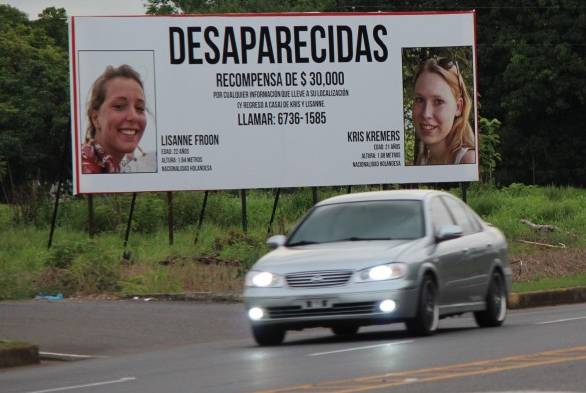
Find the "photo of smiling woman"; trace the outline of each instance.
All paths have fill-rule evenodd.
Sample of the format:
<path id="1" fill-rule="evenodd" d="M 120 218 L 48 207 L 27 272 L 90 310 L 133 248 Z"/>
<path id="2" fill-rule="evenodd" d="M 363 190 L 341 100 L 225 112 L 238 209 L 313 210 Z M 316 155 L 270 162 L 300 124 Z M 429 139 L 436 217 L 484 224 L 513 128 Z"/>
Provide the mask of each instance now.
<path id="1" fill-rule="evenodd" d="M 415 136 L 413 146 L 413 165 L 437 165 L 474 164 L 476 160 L 475 138 L 470 122 L 472 103 L 457 57 L 454 53 L 444 51 L 444 55 L 435 54 L 420 61 L 412 77 L 412 90 L 410 94 L 410 118 L 407 122 L 414 131 Z M 460 56 L 462 64 L 466 64 L 465 57 Z M 419 56 L 424 52 L 419 51 Z M 466 53 L 461 51 L 456 53 Z"/>
<path id="2" fill-rule="evenodd" d="M 147 111 L 143 83 L 140 76 L 131 66 L 124 64 L 117 67 L 109 66 L 95 81 L 92 86 L 87 106 L 87 125 L 85 141 L 81 148 L 82 164 L 82 174 L 110 173 L 147 172 L 156 172 L 156 162 L 154 152 L 145 152 L 139 144 L 144 135 L 147 124 Z"/>

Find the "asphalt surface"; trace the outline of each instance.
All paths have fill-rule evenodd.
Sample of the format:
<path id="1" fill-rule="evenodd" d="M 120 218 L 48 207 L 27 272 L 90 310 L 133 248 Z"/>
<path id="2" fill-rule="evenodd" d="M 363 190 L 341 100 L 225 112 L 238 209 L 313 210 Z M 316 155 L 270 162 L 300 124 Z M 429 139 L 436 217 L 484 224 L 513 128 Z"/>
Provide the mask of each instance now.
<path id="1" fill-rule="evenodd" d="M 236 296 L 213 294 L 165 294 L 134 297 L 124 300 L 112 300 L 102 301 L 79 299 L 67 299 L 55 301 L 41 300 L 9 301 L 0 302 L 0 339 L 27 341 L 38 346 L 42 359 L 76 360 L 85 357 L 97 357 L 148 351 L 199 343 L 209 343 L 218 340 L 250 338 L 249 327 L 240 298 Z M 586 287 L 512 295 L 509 302 L 511 308 L 526 308 L 586 301 Z"/>
<path id="2" fill-rule="evenodd" d="M 191 344 L 211 342 L 222 339 L 239 339 L 249 336 L 249 328 L 245 316 L 243 305 L 239 303 L 208 303 L 165 301 L 148 298 L 142 298 L 137 300 L 113 300 L 103 301 L 66 299 L 59 301 L 33 300 L 0 302 L 0 338 L 12 340 L 26 341 L 38 345 L 40 353 L 56 353 L 99 357 L 163 349 Z"/>
<path id="3" fill-rule="evenodd" d="M 179 305 L 153 301 L 110 302 L 104 307 L 95 307 L 103 302 L 19 302 L 9 309 L 14 317 L 26 318 L 29 311 L 63 317 L 67 321 L 80 318 L 67 314 L 95 315 L 86 325 L 78 324 L 82 331 L 71 331 L 73 335 L 93 332 L 92 324 L 111 306 L 110 315 L 117 307 L 123 316 L 125 310 L 134 307 L 139 311 L 132 315 L 138 333 L 160 325 L 169 328 L 162 320 L 173 314 L 161 310 L 167 307 L 193 315 L 190 321 L 198 334 L 190 337 L 199 343 L 155 350 L 146 341 L 143 348 L 119 350 L 134 352 L 118 355 L 115 346 L 108 347 L 110 356 L 81 361 L 0 370 L 0 392 L 7 393 L 59 392 L 63 391 L 123 393 L 250 393 L 285 392 L 292 393 L 339 392 L 460 393 L 505 391 L 549 391 L 584 392 L 583 376 L 586 369 L 586 345 L 583 332 L 586 325 L 586 303 L 511 311 L 504 326 L 496 329 L 479 329 L 470 315 L 442 320 L 438 333 L 434 336 L 417 338 L 408 336 L 400 324 L 367 328 L 355 337 L 344 339 L 333 336 L 328 329 L 313 329 L 288 335 L 284 345 L 276 347 L 259 347 L 255 345 L 246 327 L 234 335 L 220 338 L 217 331 L 240 326 L 243 319 L 240 304 L 216 304 L 211 308 L 192 302 Z M 157 347 L 166 339 L 170 344 L 178 342 L 177 338 L 162 332 Z M 111 342 L 124 340 L 128 335 L 112 335 L 105 340 Z M 194 332 L 177 329 L 172 332 L 185 338 Z M 197 318 L 204 317 L 209 322 L 207 329 L 196 329 L 202 320 Z M 104 333 L 111 334 L 110 329 L 102 328 Z M 52 321 L 55 326 L 65 321 Z"/>

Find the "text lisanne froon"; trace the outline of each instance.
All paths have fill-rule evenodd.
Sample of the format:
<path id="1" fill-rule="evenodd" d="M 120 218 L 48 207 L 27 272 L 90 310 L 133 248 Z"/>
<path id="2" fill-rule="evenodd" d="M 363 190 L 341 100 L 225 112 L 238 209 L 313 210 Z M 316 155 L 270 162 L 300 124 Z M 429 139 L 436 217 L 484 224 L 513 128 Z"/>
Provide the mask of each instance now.
<path id="1" fill-rule="evenodd" d="M 161 146 L 183 146 L 206 145 L 219 145 L 220 141 L 219 134 L 168 134 L 161 136 Z"/>

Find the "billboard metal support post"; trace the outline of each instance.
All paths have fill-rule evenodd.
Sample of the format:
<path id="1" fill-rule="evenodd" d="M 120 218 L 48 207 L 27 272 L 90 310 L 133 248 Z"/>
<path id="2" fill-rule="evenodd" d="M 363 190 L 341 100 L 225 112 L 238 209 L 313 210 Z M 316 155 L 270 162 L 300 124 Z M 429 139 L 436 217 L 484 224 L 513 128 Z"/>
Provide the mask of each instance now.
<path id="1" fill-rule="evenodd" d="M 173 224 L 173 199 L 172 192 L 167 192 L 168 215 L 168 223 L 169 241 L 169 245 L 173 245 L 174 241 Z"/>
<path id="2" fill-rule="evenodd" d="M 280 194 L 280 188 L 277 188 L 275 194 L 275 198 L 274 202 L 271 216 L 267 231 L 267 235 L 271 233 L 272 229 L 272 225 L 273 223 L 276 210 Z"/>
<path id="3" fill-rule="evenodd" d="M 55 202 L 51 223 L 51 226 L 48 243 L 48 249 L 51 249 L 55 229 L 58 209 L 59 204 L 65 176 L 65 169 L 62 164 L 61 168 L 58 185 L 56 193 Z M 63 152 L 62 163 L 66 162 L 67 155 L 68 151 L 67 152 L 68 131 L 65 131 L 65 141 L 66 143 Z M 8 203 L 8 198 L 6 198 L 6 199 Z"/>
<path id="4" fill-rule="evenodd" d="M 56 222 L 58 208 L 61 195 L 61 189 L 63 185 L 63 175 L 61 174 L 58 185 L 55 200 L 54 208 L 51 222 L 51 226 L 48 243 L 48 249 L 50 249 L 52 245 L 52 243 Z"/>
<path id="5" fill-rule="evenodd" d="M 206 207 L 208 196 L 208 191 L 205 191 L 204 198 L 201 209 L 199 217 L 197 229 L 193 244 L 197 244 L 199 235 L 202 225 L 204 219 L 204 215 Z"/>
<path id="6" fill-rule="evenodd" d="M 88 199 L 87 197 L 88 205 L 88 233 L 90 238 L 93 238 L 94 232 L 94 217 L 93 198 L 93 194 L 88 194 Z"/>
<path id="7" fill-rule="evenodd" d="M 130 233 L 133 214 L 133 213 L 135 206 L 136 199 L 137 193 L 133 193 L 132 196 L 131 204 L 128 219 L 127 224 L 124 241 L 123 245 L 124 251 L 124 257 L 129 256 L 126 252 L 126 250 L 129 238 Z"/>
<path id="8" fill-rule="evenodd" d="M 242 214 L 242 223 L 243 233 L 247 233 L 247 217 L 246 196 L 246 190 L 242 188 L 241 192 L 241 196 Z"/>
<path id="9" fill-rule="evenodd" d="M 466 204 L 467 202 L 467 193 L 468 183 L 461 182 L 460 184 L 462 195 L 462 199 Z"/>

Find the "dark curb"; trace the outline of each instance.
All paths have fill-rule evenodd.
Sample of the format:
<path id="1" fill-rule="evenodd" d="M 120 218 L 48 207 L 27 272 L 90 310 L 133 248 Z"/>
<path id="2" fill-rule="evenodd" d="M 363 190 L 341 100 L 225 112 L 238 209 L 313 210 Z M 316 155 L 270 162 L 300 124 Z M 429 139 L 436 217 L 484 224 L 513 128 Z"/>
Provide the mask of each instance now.
<path id="1" fill-rule="evenodd" d="M 509 308 L 514 309 L 548 306 L 586 302 L 586 287 L 574 287 L 561 289 L 542 291 L 519 293 L 511 293 L 508 298 Z M 229 293 L 224 294 L 207 292 L 198 292 L 196 293 L 152 294 L 128 295 L 123 298 L 126 299 L 149 301 L 156 300 L 173 301 L 217 302 L 230 303 L 241 303 L 243 299 L 242 295 Z"/>
<path id="2" fill-rule="evenodd" d="M 183 301 L 206 302 L 231 303 L 240 303 L 244 300 L 240 294 L 226 293 L 197 292 L 192 293 L 169 293 L 171 294 L 164 293 L 124 295 L 122 299 L 149 301 L 155 300 L 172 301 Z"/>
<path id="3" fill-rule="evenodd" d="M 513 309 L 517 309 L 535 307 L 548 306 L 586 302 L 586 287 L 576 287 L 572 288 L 568 288 L 544 291 L 520 293 L 511 293 L 508 298 L 509 302 L 509 308 Z"/>
<path id="4" fill-rule="evenodd" d="M 14 367 L 19 366 L 35 364 L 39 364 L 40 362 L 39 351 L 38 346 L 26 343 L 15 343 L 15 346 L 11 348 L 0 349 L 0 368 Z"/>

